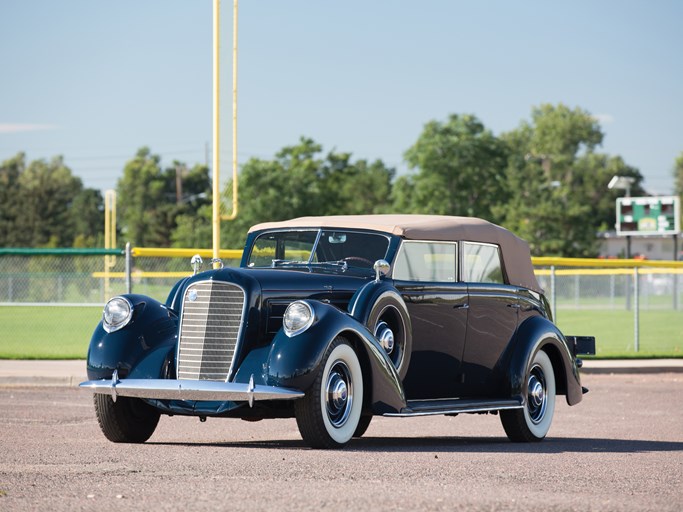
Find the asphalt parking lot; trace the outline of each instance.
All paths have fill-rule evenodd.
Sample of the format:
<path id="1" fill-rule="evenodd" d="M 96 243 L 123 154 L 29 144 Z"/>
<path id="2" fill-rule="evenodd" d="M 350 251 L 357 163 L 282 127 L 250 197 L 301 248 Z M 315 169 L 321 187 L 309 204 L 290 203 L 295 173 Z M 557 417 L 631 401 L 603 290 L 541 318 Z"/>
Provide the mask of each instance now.
<path id="1" fill-rule="evenodd" d="M 535 510 L 681 510 L 683 506 L 683 373 L 656 373 L 648 374 L 588 374 L 583 381 L 592 390 L 576 408 L 559 401 L 549 438 L 539 444 L 513 444 L 508 442 L 497 417 L 481 415 L 401 419 L 375 418 L 364 438 L 354 441 L 344 451 L 320 451 L 306 448 L 299 437 L 294 420 L 274 420 L 250 423 L 239 420 L 210 419 L 204 424 L 195 418 L 163 417 L 151 441 L 143 445 L 117 445 L 104 440 L 95 419 L 90 393 L 71 387 L 0 387 L 0 510 L 105 510 L 109 507 L 152 510 Z"/>

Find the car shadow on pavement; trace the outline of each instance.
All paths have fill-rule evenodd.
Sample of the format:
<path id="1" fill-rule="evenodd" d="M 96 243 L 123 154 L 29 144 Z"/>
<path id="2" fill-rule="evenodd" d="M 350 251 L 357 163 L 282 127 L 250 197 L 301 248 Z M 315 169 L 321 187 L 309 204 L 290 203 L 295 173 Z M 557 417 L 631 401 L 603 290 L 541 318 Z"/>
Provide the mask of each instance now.
<path id="1" fill-rule="evenodd" d="M 353 440 L 343 449 L 349 451 L 382 452 L 462 452 L 483 453 L 490 452 L 559 454 L 564 453 L 632 453 L 655 452 L 683 452 L 683 442 L 643 440 L 581 438 L 558 438 L 550 437 L 539 443 L 513 443 L 502 437 L 497 438 L 430 437 L 419 438 L 391 437 L 367 437 Z M 273 440 L 269 441 L 219 442 L 214 443 L 162 442 L 149 441 L 145 444 L 156 445 L 185 446 L 204 446 L 229 448 L 280 449 L 292 450 L 309 449 L 302 440 Z"/>
<path id="2" fill-rule="evenodd" d="M 559 438 L 549 437 L 538 443 L 512 443 L 506 437 L 494 438 L 431 437 L 427 438 L 365 438 L 356 440 L 348 445 L 350 450 L 383 451 L 406 451 L 483 452 L 536 453 L 558 454 L 563 453 L 631 453 L 654 452 L 670 452 L 683 451 L 683 442 L 613 439 L 577 438 Z"/>

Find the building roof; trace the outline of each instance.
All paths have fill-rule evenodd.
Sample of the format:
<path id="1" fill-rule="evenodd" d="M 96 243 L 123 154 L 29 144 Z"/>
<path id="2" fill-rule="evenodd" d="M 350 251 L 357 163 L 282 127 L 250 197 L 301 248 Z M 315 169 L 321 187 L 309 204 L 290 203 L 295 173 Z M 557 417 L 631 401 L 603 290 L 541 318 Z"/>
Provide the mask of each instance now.
<path id="1" fill-rule="evenodd" d="M 301 217 L 285 221 L 264 223 L 253 226 L 248 232 L 277 229 L 332 228 L 346 228 L 372 230 L 399 236 L 408 240 L 467 241 L 497 244 L 501 249 L 504 265 L 510 284 L 521 286 L 542 293 L 533 271 L 528 243 L 504 228 L 479 218 L 431 215 L 383 214 L 381 215 L 351 215 L 312 217 Z"/>

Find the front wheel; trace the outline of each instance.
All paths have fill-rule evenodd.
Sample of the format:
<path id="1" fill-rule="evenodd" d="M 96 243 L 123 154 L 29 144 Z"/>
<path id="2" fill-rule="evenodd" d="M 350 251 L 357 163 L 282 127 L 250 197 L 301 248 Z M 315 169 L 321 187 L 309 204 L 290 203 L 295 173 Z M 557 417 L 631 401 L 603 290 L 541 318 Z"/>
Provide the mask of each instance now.
<path id="1" fill-rule="evenodd" d="M 109 395 L 95 394 L 94 399 L 95 410 L 99 425 L 106 438 L 110 441 L 117 443 L 142 443 L 148 440 L 154 432 L 160 418 L 160 413 L 140 399 L 124 397 L 118 397 L 115 402 Z"/>
<path id="2" fill-rule="evenodd" d="M 524 408 L 520 409 L 501 411 L 500 415 L 502 424 L 509 439 L 514 442 L 532 442 L 544 439 L 550 428 L 554 413 L 556 393 L 555 378 L 551 361 L 544 351 L 539 350 L 535 355 L 528 369 L 526 379 L 526 394 Z"/>
<path id="3" fill-rule="evenodd" d="M 363 375 L 355 350 L 344 337 L 337 337 L 329 347 L 323 359 L 324 365 L 310 388 L 306 393 L 305 397 L 295 402 L 295 413 L 298 427 L 305 442 L 313 448 L 340 448 L 347 444 L 357 430 L 361 416 L 363 397 Z"/>

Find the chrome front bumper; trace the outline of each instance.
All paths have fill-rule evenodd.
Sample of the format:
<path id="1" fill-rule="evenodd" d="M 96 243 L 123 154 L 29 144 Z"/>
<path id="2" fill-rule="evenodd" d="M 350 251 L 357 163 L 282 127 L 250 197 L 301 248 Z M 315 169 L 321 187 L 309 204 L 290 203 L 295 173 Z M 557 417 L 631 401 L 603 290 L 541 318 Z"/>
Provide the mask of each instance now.
<path id="1" fill-rule="evenodd" d="M 90 390 L 94 393 L 111 395 L 114 402 L 118 396 L 166 400 L 188 400 L 248 402 L 251 407 L 255 400 L 290 400 L 302 398 L 305 394 L 298 390 L 294 389 L 260 385 L 255 385 L 251 376 L 249 384 L 220 382 L 201 380 L 139 379 L 129 379 L 119 380 L 117 372 L 113 373 L 111 380 L 104 380 L 88 381 L 81 383 L 79 387 Z"/>

